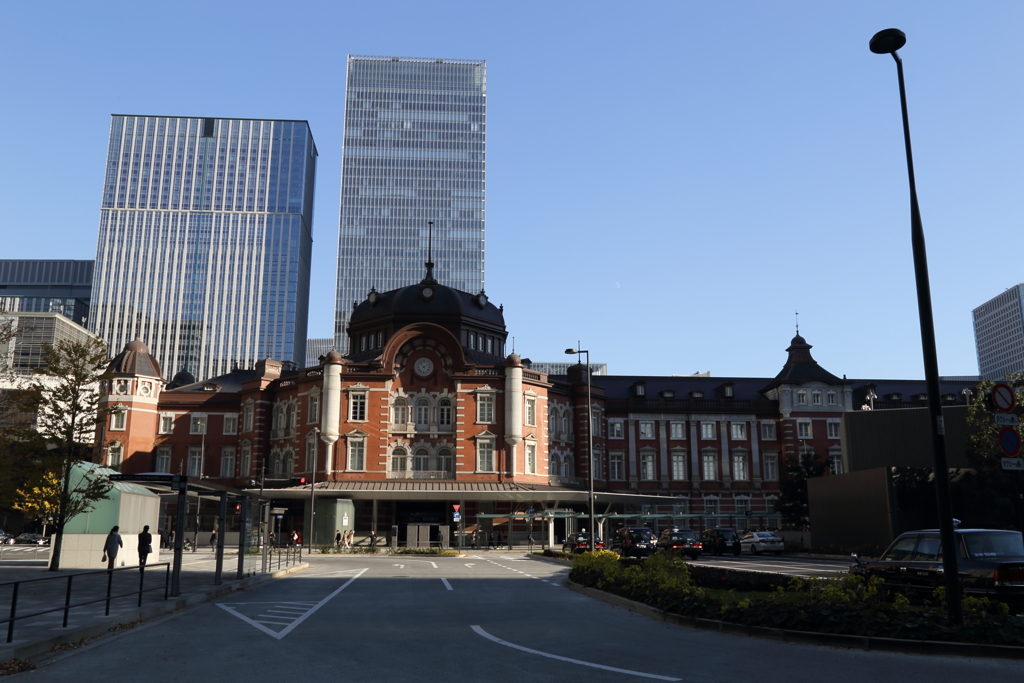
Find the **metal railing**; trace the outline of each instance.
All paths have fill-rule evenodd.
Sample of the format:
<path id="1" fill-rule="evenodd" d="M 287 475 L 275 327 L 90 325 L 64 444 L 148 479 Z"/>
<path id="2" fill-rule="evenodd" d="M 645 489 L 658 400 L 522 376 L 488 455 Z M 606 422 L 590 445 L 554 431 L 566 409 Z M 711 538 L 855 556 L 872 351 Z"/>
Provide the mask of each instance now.
<path id="1" fill-rule="evenodd" d="M 269 549 L 268 566 L 268 571 L 275 571 L 274 565 L 275 555 L 277 564 L 276 570 L 282 569 L 282 561 L 285 568 L 302 563 L 302 546 L 288 546 L 290 547 L 276 548 L 272 547 Z"/>
<path id="2" fill-rule="evenodd" d="M 154 563 L 142 568 L 136 566 L 111 569 L 80 572 L 68 575 L 28 579 L 0 583 L 0 589 L 12 586 L 10 617 L 0 622 L 8 624 L 6 642 L 11 643 L 13 639 L 14 627 L 16 621 L 59 611 L 63 611 L 63 627 L 67 628 L 69 612 L 72 609 L 105 601 L 105 616 L 109 616 L 111 600 L 130 596 L 138 595 L 138 607 L 142 606 L 142 596 L 144 592 L 160 590 L 160 586 L 144 589 L 145 569 L 165 566 L 164 600 L 168 599 L 170 584 L 170 563 Z M 17 615 L 17 609 L 20 585 L 28 583 L 37 583 L 47 581 L 59 581 L 67 579 L 64 603 L 63 606 L 21 615 Z M 80 576 L 107 574 L 107 584 L 105 597 L 72 604 L 72 593 L 73 579 Z M 138 590 L 112 596 L 113 578 L 114 572 L 137 571 L 140 577 Z"/>
<path id="3" fill-rule="evenodd" d="M 387 479 L 449 480 L 455 480 L 455 472 L 448 470 L 388 470 Z"/>

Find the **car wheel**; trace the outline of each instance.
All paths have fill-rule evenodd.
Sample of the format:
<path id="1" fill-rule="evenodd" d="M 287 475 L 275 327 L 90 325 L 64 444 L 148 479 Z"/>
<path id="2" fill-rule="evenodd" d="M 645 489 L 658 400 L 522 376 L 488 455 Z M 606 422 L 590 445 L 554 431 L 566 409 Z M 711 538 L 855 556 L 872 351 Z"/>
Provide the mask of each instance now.
<path id="1" fill-rule="evenodd" d="M 696 560 L 699 558 L 699 555 L 695 553 L 693 553 L 689 555 L 690 559 L 695 561 Z"/>
<path id="2" fill-rule="evenodd" d="M 733 552 L 734 556 L 738 556 L 741 554 L 741 550 L 738 546 Z"/>
<path id="3" fill-rule="evenodd" d="M 753 543 L 750 547 L 750 554 L 753 555 L 757 555 L 759 554 L 756 549 L 756 547 Z"/>
<path id="4" fill-rule="evenodd" d="M 781 551 L 775 551 L 775 554 L 778 556 L 780 556 L 784 553 Z"/>

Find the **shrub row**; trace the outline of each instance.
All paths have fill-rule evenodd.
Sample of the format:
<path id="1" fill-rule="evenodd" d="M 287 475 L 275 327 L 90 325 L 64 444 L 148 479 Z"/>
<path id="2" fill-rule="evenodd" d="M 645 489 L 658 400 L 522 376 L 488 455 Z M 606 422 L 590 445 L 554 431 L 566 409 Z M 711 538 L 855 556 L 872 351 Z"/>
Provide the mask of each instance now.
<path id="1" fill-rule="evenodd" d="M 883 601 L 880 580 L 847 575 L 834 579 L 789 579 L 785 591 L 779 586 L 765 598 L 731 591 L 727 599 L 716 598 L 693 579 L 696 569 L 679 560 L 655 555 L 642 563 L 620 562 L 614 553 L 600 551 L 575 556 L 569 577 L 572 581 L 685 616 L 720 620 L 746 625 L 823 633 L 1020 646 L 1024 646 L 1024 618 L 1008 616 L 1005 605 L 997 605 L 983 599 L 969 598 L 964 599 L 965 625 L 957 627 L 947 625 L 941 588 L 934 593 L 935 604 L 914 607 L 901 595 L 892 603 Z"/>

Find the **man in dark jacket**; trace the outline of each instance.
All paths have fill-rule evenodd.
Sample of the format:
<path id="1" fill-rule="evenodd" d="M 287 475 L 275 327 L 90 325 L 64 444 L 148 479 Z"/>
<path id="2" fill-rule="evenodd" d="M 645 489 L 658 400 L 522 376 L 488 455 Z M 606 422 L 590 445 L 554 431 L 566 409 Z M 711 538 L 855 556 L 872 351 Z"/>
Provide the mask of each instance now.
<path id="1" fill-rule="evenodd" d="M 138 536 L 138 550 L 140 571 L 142 571 L 146 564 L 148 555 L 152 552 L 152 535 L 149 531 L 149 525 L 145 525 L 143 531 Z"/>

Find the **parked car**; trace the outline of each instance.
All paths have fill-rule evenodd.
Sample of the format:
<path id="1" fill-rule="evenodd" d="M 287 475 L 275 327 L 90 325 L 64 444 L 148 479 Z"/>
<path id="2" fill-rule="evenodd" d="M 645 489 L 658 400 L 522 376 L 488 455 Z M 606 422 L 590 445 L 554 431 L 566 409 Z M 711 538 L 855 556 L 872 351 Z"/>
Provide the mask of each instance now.
<path id="1" fill-rule="evenodd" d="M 764 552 L 773 552 L 777 555 L 781 555 L 784 550 L 784 541 L 770 532 L 750 532 L 740 537 L 740 545 L 741 549 L 747 549 L 753 555 L 758 555 Z"/>
<path id="2" fill-rule="evenodd" d="M 571 553 L 581 553 L 589 550 L 589 538 L 590 534 L 586 532 L 579 532 L 567 538 L 562 548 L 562 552 Z M 595 537 L 594 549 L 604 549 L 605 545 L 600 537 Z"/>
<path id="3" fill-rule="evenodd" d="M 718 527 L 716 528 L 706 529 L 702 534 L 702 543 L 705 550 L 709 551 L 714 555 L 721 555 L 728 552 L 738 556 L 741 551 L 741 547 L 739 543 L 739 537 L 735 529 Z"/>
<path id="4" fill-rule="evenodd" d="M 1021 532 L 983 529 L 959 529 L 955 532 L 959 555 L 959 571 L 963 593 L 969 596 L 990 598 L 999 602 L 1007 602 L 1016 613 L 1024 610 L 1024 539 Z M 888 590 L 903 593 L 911 597 L 929 597 L 934 589 L 944 584 L 941 540 L 939 530 L 919 530 L 905 533 L 895 539 L 878 560 L 859 561 L 856 554 L 852 556 L 856 562 L 849 569 L 850 573 L 869 577 L 878 576 L 883 579 Z"/>
<path id="5" fill-rule="evenodd" d="M 613 536 L 610 549 L 624 557 L 647 557 L 655 551 L 656 537 L 654 533 L 646 527 L 620 527 Z"/>
<path id="6" fill-rule="evenodd" d="M 50 539 L 39 534 L 27 533 L 22 533 L 14 539 L 14 544 L 24 544 L 44 546 L 49 545 Z"/>
<path id="7" fill-rule="evenodd" d="M 656 552 L 673 555 L 686 555 L 695 560 L 700 556 L 703 548 L 702 543 L 698 540 L 695 532 L 688 529 L 675 529 L 664 530 L 656 545 Z"/>

